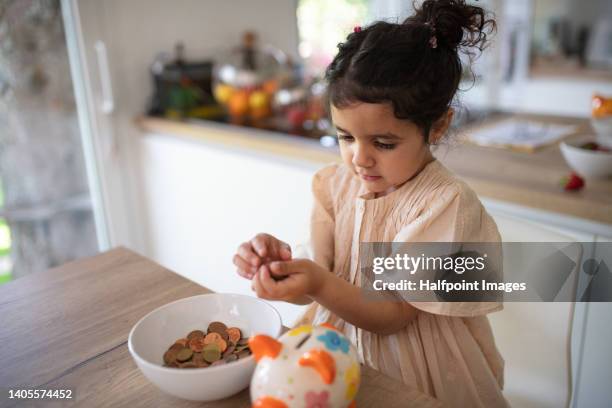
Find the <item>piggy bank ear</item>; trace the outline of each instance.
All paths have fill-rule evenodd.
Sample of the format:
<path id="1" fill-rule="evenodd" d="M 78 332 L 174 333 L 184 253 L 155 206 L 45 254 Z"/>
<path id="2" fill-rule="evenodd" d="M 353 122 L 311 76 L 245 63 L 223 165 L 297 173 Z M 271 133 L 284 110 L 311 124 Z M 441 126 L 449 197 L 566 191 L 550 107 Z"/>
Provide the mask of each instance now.
<path id="1" fill-rule="evenodd" d="M 251 406 L 253 408 L 288 408 L 287 404 L 286 404 L 282 401 L 272 397 L 266 396 L 258 398 Z"/>
<path id="2" fill-rule="evenodd" d="M 254 355 L 255 360 L 258 361 L 265 356 L 275 359 L 280 352 L 282 348 L 282 343 L 271 337 L 266 335 L 255 335 L 250 338 L 248 342 L 249 346 L 252 351 Z"/>
<path id="3" fill-rule="evenodd" d="M 333 330 L 340 332 L 340 330 L 336 327 L 329 323 L 325 322 L 323 323 L 322 323 L 319 325 Z"/>
<path id="4" fill-rule="evenodd" d="M 331 354 L 323 350 L 315 349 L 304 353 L 299 360 L 299 364 L 302 366 L 311 367 L 316 370 L 321 377 L 324 383 L 329 384 L 333 383 L 336 372 L 335 361 Z"/>

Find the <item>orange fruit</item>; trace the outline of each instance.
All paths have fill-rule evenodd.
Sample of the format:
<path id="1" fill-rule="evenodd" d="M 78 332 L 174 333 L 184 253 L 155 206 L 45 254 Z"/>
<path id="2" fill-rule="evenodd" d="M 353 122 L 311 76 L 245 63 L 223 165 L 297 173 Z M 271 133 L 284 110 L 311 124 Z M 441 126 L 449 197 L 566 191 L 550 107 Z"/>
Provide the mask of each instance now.
<path id="1" fill-rule="evenodd" d="M 595 118 L 601 118 L 612 115 L 612 98 L 607 98 L 603 96 L 599 95 L 594 95 L 592 99 L 592 116 Z"/>
<path id="2" fill-rule="evenodd" d="M 243 90 L 239 90 L 232 94 L 228 101 L 228 107 L 229 111 L 232 116 L 243 116 L 248 112 L 249 108 L 249 93 Z"/>
<path id="3" fill-rule="evenodd" d="M 270 98 L 268 94 L 262 91 L 253 91 L 249 97 L 249 107 L 252 109 L 256 109 L 266 107 L 269 103 Z"/>
<path id="4" fill-rule="evenodd" d="M 214 92 L 215 99 L 220 103 L 226 105 L 234 92 L 234 88 L 228 85 L 224 84 L 219 84 L 217 85 L 216 85 L 213 94 Z"/>

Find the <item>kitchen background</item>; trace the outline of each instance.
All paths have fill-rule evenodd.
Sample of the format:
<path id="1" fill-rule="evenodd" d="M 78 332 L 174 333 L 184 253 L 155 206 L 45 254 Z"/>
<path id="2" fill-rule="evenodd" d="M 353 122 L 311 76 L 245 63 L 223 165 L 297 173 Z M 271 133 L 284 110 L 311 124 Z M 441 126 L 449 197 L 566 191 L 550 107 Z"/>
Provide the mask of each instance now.
<path id="1" fill-rule="evenodd" d="M 321 104 L 322 84 L 318 79 L 340 43 L 354 27 L 379 19 L 400 19 L 411 13 L 411 0 L 236 0 L 229 2 L 210 0 L 130 0 L 5 0 L 0 3 L 0 283 L 119 245 L 126 246 L 215 291 L 250 293 L 249 284 L 235 276 L 230 257 L 240 243 L 260 231 L 272 232 L 301 250 L 307 240 L 311 174 L 337 155 L 330 125 Z M 606 110 L 594 108 L 594 95 L 612 97 L 612 3 L 604 0 L 485 0 L 478 3 L 495 11 L 500 26 L 493 45 L 465 74 L 455 128 L 461 136 L 469 127 L 514 114 L 539 115 L 594 133 L 590 119 Z M 611 347 L 610 304 L 513 304 L 492 321 L 507 363 L 506 393 L 515 406 L 603 406 L 611 400 Z M 477 190 L 508 240 L 529 241 L 545 240 L 602 242 L 612 240 L 612 179 L 588 180 L 582 190 L 569 192 L 555 184 L 572 170 L 560 156 L 558 144 L 538 148 L 531 139 L 528 151 L 495 153 L 529 175 L 532 158 L 549 176 L 551 203 L 531 206 L 504 199 L 519 186 L 489 180 L 502 166 L 484 172 L 466 168 L 466 178 L 496 186 L 487 195 Z M 486 169 L 494 160 L 450 146 L 450 164 L 482 160 Z M 291 324 L 302 309 L 277 303 L 286 324 Z M 265 85 L 257 87 L 243 67 L 257 64 Z M 522 194 L 537 196 L 526 175 Z M 566 132 L 548 125 L 540 133 Z"/>

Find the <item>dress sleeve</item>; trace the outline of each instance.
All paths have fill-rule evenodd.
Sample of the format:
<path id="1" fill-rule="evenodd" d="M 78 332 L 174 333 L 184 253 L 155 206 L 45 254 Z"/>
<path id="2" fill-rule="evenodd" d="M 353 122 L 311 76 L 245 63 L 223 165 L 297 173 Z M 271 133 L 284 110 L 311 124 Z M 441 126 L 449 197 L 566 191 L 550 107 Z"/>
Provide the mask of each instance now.
<path id="1" fill-rule="evenodd" d="M 312 260 L 329 270 L 333 272 L 334 262 L 334 247 L 335 215 L 332 197 L 332 179 L 335 174 L 337 169 L 337 165 L 331 165 L 320 170 L 315 174 L 312 184 L 312 189 L 314 201 L 311 215 L 310 236 L 310 240 L 312 252 Z"/>
<path id="2" fill-rule="evenodd" d="M 394 239 L 395 242 L 414 242 L 418 243 L 435 242 L 453 243 L 476 242 L 499 243 L 501 240 L 495 223 L 479 201 L 475 193 L 465 185 L 458 184 L 446 188 L 442 191 L 435 193 L 435 197 L 425 209 L 420 216 L 408 225 L 401 229 Z M 440 315 L 464 317 L 474 317 L 503 309 L 502 302 L 409 302 L 415 307 L 423 311 Z"/>

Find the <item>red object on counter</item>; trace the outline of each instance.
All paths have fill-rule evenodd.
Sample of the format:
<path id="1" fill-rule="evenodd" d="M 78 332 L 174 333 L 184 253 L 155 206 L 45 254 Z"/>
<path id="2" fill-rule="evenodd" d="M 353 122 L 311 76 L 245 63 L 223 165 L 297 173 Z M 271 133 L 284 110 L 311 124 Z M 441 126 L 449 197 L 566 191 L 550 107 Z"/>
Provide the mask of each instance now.
<path id="1" fill-rule="evenodd" d="M 306 118 L 306 109 L 302 107 L 298 106 L 293 106 L 288 109 L 286 115 L 287 119 L 294 128 L 300 128 L 303 124 Z"/>
<path id="2" fill-rule="evenodd" d="M 576 174 L 577 173 L 572 172 L 569 176 L 563 177 L 561 181 L 564 190 L 569 191 L 576 191 L 580 190 L 584 187 L 585 183 L 583 178 Z"/>

